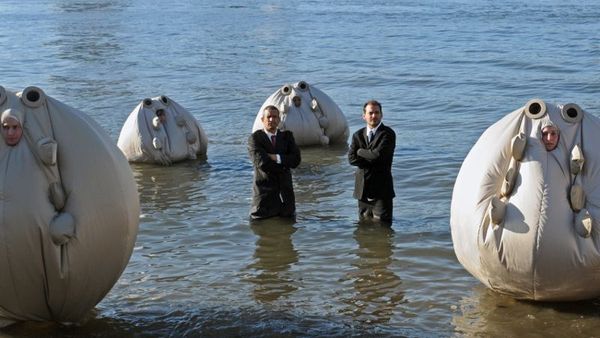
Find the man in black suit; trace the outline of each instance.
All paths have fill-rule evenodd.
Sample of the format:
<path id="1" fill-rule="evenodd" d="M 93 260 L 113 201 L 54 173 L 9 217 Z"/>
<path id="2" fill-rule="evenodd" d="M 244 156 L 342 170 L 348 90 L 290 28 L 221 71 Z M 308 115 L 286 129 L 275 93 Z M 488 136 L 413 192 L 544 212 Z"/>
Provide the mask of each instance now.
<path id="1" fill-rule="evenodd" d="M 279 110 L 275 106 L 269 105 L 263 110 L 262 121 L 264 129 L 255 131 L 248 139 L 248 151 L 254 167 L 253 199 L 250 214 L 251 219 L 260 219 L 274 216 L 295 217 L 295 199 L 292 181 L 291 168 L 295 168 L 300 164 L 301 158 L 300 150 L 296 144 L 291 131 L 278 131 L 280 116 Z"/>
<path id="2" fill-rule="evenodd" d="M 381 105 L 378 101 L 370 100 L 363 105 L 363 117 L 367 125 L 353 134 L 348 156 L 350 164 L 356 166 L 354 198 L 358 199 L 359 219 L 364 220 L 371 219 L 391 226 L 393 210 L 393 199 L 395 195 L 391 170 L 396 140 L 395 132 L 381 122 L 383 114 Z"/>

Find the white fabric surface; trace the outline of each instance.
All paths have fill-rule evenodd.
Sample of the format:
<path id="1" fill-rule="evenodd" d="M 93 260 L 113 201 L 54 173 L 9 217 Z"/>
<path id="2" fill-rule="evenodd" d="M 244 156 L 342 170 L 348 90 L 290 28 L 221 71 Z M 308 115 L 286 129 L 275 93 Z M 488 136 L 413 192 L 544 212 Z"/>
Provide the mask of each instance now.
<path id="1" fill-rule="evenodd" d="M 0 112 L 10 108 L 21 110 L 24 114 L 24 134 L 19 143 L 11 147 L 0 140 L 0 229 L 0 321 L 5 324 L 13 320 L 52 320 L 64 322 L 78 321 L 104 297 L 115 283 L 128 263 L 137 235 L 140 209 L 137 187 L 128 163 L 114 143 L 98 124 L 85 114 L 45 95 L 41 89 L 29 86 L 23 92 L 15 93 L 5 90 L 0 91 L 5 97 L 0 97 Z"/>
<path id="2" fill-rule="evenodd" d="M 206 157 L 208 142 L 207 136 L 200 124 L 190 112 L 173 100 L 165 96 L 160 96 L 143 100 L 130 114 L 122 128 L 117 144 L 130 162 L 156 163 L 166 165 L 185 160 Z M 157 109 L 164 109 L 167 121 L 163 124 L 159 122 L 155 114 Z"/>
<path id="3" fill-rule="evenodd" d="M 297 145 L 301 146 L 335 144 L 346 144 L 349 134 L 349 130 L 346 117 L 336 103 L 326 94 L 317 88 L 301 81 L 291 85 L 285 85 L 267 98 L 257 113 L 253 127 L 252 132 L 264 128 L 261 120 L 264 107 L 273 105 L 280 109 L 281 121 L 279 129 L 292 131 Z M 301 107 L 295 107 L 292 101 L 294 96 L 301 97 Z"/>
<path id="4" fill-rule="evenodd" d="M 600 295 L 600 236 L 598 220 L 600 220 L 600 154 L 597 150 L 600 146 L 600 120 L 582 110 L 583 120 L 577 123 L 568 123 L 561 116 L 562 105 L 547 104 L 547 115 L 540 119 L 533 119 L 523 116 L 523 107 L 515 110 L 487 129 L 473 147 L 465 159 L 455 182 L 451 206 L 451 230 L 455 252 L 462 265 L 484 284 L 494 290 L 521 299 L 544 300 L 575 300 L 593 298 Z M 502 225 L 494 226 L 486 216 L 486 212 L 493 197 L 500 197 L 500 190 L 511 160 L 511 139 L 519 132 L 522 115 L 527 143 L 523 157 L 517 167 L 517 174 L 513 192 L 505 199 L 506 211 Z M 591 236 L 586 238 L 577 233 L 576 216 L 584 215 L 574 212 L 570 206 L 569 195 L 572 184 L 582 184 L 586 200 L 585 207 L 593 219 Z M 560 128 L 559 146 L 554 150 L 547 153 L 541 140 L 540 126 L 548 118 Z M 572 150 L 579 143 L 585 156 L 583 172 L 576 176 L 571 174 L 569 163 Z"/>

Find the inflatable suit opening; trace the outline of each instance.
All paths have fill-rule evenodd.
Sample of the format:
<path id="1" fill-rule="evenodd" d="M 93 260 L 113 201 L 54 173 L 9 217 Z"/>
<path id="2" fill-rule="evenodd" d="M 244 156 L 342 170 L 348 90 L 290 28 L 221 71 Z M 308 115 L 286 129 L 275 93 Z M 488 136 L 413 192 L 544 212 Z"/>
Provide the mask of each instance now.
<path id="1" fill-rule="evenodd" d="M 535 98 L 506 116 L 486 130 L 465 158 L 455 183 L 452 199 L 450 224 L 454 248 L 458 259 L 467 270 L 484 284 L 495 291 L 520 299 L 551 301 L 568 301 L 588 299 L 600 296 L 600 185 L 600 120 L 583 110 L 576 104 L 554 105 Z M 558 142 L 557 146 L 548 146 L 545 142 L 549 125 L 554 127 Z"/>
<path id="2" fill-rule="evenodd" d="M 130 114 L 123 126 L 117 144 L 130 162 L 152 163 L 167 165 L 177 162 L 190 159 L 205 158 L 207 153 L 208 139 L 200 124 L 191 113 L 171 99 L 164 95 L 159 97 L 144 99 Z"/>
<path id="3" fill-rule="evenodd" d="M 77 322 L 104 297 L 115 283 L 128 263 L 137 234 L 140 210 L 136 184 L 128 163 L 108 135 L 87 115 L 48 96 L 39 88 L 29 87 L 19 93 L 11 93 L 0 86 L 0 111 L 2 115 L 2 140 L 0 140 L 0 258 L 0 326 L 21 320 Z M 22 127 L 22 137 L 13 140 L 6 132 L 11 123 Z"/>
<path id="4" fill-rule="evenodd" d="M 346 144 L 349 134 L 349 128 L 345 115 L 333 100 L 323 92 L 303 81 L 292 85 L 286 84 L 266 99 L 257 114 L 253 127 L 252 132 L 264 128 L 261 121 L 263 109 L 270 104 L 280 109 L 281 119 L 279 130 L 292 130 L 297 145 L 301 146 L 339 144 Z"/>

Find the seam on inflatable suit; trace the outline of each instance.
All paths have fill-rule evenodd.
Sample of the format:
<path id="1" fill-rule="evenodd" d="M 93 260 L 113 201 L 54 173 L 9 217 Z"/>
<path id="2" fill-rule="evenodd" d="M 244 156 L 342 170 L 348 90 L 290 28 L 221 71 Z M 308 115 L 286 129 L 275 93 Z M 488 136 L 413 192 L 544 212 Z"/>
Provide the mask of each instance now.
<path id="1" fill-rule="evenodd" d="M 533 300 L 537 299 L 536 281 L 537 275 L 537 257 L 539 253 L 539 249 L 540 241 L 539 239 L 540 235 L 541 223 L 542 205 L 542 201 L 544 201 L 544 197 L 546 197 L 546 193 L 545 189 L 542 189 L 542 194 L 541 198 L 538 212 L 537 226 L 536 232 L 534 249 L 532 262 L 532 284 Z M 544 173 L 544 177 L 548 176 L 547 175 L 548 166 L 546 164 Z M 548 155 L 547 153 L 546 161 L 548 161 Z"/>

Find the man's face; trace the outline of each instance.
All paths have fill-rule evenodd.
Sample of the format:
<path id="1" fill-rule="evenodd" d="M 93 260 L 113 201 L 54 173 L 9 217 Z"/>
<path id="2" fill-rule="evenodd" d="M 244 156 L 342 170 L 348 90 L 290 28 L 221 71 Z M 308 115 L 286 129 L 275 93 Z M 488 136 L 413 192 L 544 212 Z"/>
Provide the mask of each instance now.
<path id="1" fill-rule="evenodd" d="M 23 130 L 20 123 L 14 119 L 8 117 L 2 125 L 2 135 L 4 139 L 6 144 L 10 146 L 14 146 L 18 144 L 23 134 Z"/>
<path id="2" fill-rule="evenodd" d="M 280 121 L 279 113 L 277 110 L 273 109 L 269 109 L 269 110 L 264 111 L 262 122 L 264 127 L 268 132 L 273 133 L 276 131 Z"/>
<path id="3" fill-rule="evenodd" d="M 379 106 L 375 104 L 370 104 L 365 107 L 365 110 L 363 114 L 363 118 L 366 122 L 369 127 L 373 128 L 377 127 L 380 123 L 382 119 L 382 113 L 380 110 Z"/>
<path id="4" fill-rule="evenodd" d="M 542 140 L 545 147 L 547 151 L 551 151 L 555 149 L 557 147 L 560 135 L 558 129 L 552 126 L 547 126 L 549 127 L 544 127 L 542 130 Z"/>

